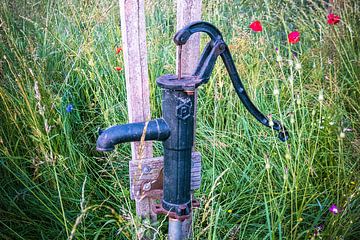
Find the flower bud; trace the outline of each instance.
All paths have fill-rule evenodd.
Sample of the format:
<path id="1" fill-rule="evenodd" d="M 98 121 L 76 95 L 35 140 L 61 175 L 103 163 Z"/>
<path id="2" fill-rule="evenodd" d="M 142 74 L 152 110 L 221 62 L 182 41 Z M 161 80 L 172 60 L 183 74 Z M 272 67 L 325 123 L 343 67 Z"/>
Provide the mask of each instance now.
<path id="1" fill-rule="evenodd" d="M 273 93 L 275 96 L 279 95 L 279 89 L 275 88 L 273 92 Z"/>
<path id="2" fill-rule="evenodd" d="M 340 137 L 342 139 L 346 138 L 345 137 L 345 133 L 342 131 L 341 130 Z"/>

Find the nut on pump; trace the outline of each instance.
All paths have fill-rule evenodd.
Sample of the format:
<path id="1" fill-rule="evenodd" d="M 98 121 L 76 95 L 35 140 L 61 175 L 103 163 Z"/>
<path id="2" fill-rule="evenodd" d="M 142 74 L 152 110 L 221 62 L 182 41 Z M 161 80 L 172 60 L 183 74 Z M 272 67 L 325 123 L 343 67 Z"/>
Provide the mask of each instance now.
<path id="1" fill-rule="evenodd" d="M 156 207 L 153 212 L 166 214 L 171 218 L 182 221 L 189 217 L 191 213 L 194 201 L 192 201 L 190 185 L 191 181 L 191 161 L 192 149 L 194 141 L 194 91 L 201 85 L 206 84 L 209 80 L 217 59 L 220 56 L 224 63 L 235 90 L 238 96 L 245 107 L 260 123 L 278 132 L 278 136 L 281 141 L 286 141 L 289 136 L 287 131 L 280 122 L 275 120 L 271 121 L 261 113 L 251 101 L 244 88 L 239 76 L 228 47 L 224 41 L 220 31 L 210 23 L 202 21 L 198 21 L 188 25 L 176 33 L 173 39 L 176 45 L 180 47 L 186 43 L 192 34 L 199 32 L 205 32 L 210 38 L 210 39 L 203 51 L 197 66 L 194 72 L 191 76 L 171 75 L 171 74 L 160 76 L 156 81 L 157 85 L 162 89 L 162 117 L 146 122 L 131 123 L 113 126 L 101 132 L 97 140 L 96 150 L 101 151 L 113 151 L 116 144 L 135 141 L 140 141 L 144 131 L 145 140 L 163 141 L 164 157 L 163 180 L 163 195 L 161 201 L 161 205 Z"/>

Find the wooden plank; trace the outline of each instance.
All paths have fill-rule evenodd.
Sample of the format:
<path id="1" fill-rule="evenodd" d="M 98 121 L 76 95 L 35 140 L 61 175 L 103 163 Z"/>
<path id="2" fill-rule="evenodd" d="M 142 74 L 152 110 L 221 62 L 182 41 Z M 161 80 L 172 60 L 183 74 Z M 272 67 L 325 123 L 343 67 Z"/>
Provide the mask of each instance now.
<path id="1" fill-rule="evenodd" d="M 145 21 L 144 0 L 119 0 L 121 23 L 121 27 L 123 46 L 125 75 L 126 79 L 127 101 L 129 121 L 132 122 L 138 122 L 150 120 L 149 87 L 147 59 L 146 38 Z M 152 148 L 152 143 L 150 142 L 140 143 L 138 142 L 131 145 L 132 153 L 132 160 L 153 157 Z M 151 210 L 151 203 L 147 197 L 136 202 L 136 207 L 137 215 L 143 217 L 150 217 L 155 220 L 156 216 Z"/>
<path id="2" fill-rule="evenodd" d="M 179 49 L 177 47 L 177 74 L 179 74 L 179 61 L 181 61 L 181 75 L 191 75 L 196 67 L 199 58 L 200 52 L 200 34 L 198 33 L 191 36 L 187 43 L 183 47 L 182 45 L 181 59 L 178 59 L 179 55 L 178 53 Z M 201 20 L 201 10 L 202 0 L 177 0 L 177 30 L 179 30 L 193 21 L 197 21 Z M 182 230 L 184 239 L 191 238 L 192 232 L 191 226 L 192 224 L 192 217 L 182 222 Z M 196 119 L 197 105 L 197 92 L 195 92 L 195 96 L 194 125 L 194 140 L 195 138 Z M 194 145 L 193 151 L 195 148 L 195 140 Z M 199 186 L 200 186 L 200 181 L 198 182 Z M 201 171 L 200 174 L 201 177 Z"/>
<path id="3" fill-rule="evenodd" d="M 182 50 L 181 65 L 182 75 L 191 75 L 195 69 L 197 63 L 199 58 L 200 50 L 200 35 L 201 34 L 197 33 L 192 35 L 186 44 L 182 46 Z M 201 20 L 201 10 L 202 0 L 177 0 L 177 30 L 181 29 L 185 26 L 192 22 Z M 177 73 L 178 71 L 179 64 L 179 59 L 177 57 Z M 176 50 L 179 51 L 179 49 Z M 176 55 L 179 56 L 179 54 Z"/>

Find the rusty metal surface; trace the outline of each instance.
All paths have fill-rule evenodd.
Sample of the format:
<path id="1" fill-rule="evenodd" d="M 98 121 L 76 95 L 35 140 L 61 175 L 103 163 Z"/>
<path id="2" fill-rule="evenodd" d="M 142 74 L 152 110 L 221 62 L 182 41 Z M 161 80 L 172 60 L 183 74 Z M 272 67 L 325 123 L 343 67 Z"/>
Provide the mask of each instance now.
<path id="1" fill-rule="evenodd" d="M 157 157 L 153 158 L 147 158 L 139 160 L 133 160 L 129 162 L 130 186 L 130 195 L 132 200 L 136 199 L 138 200 L 147 197 L 155 199 L 160 199 L 162 195 L 163 173 L 162 175 L 163 165 L 163 157 Z M 200 188 L 201 180 L 201 154 L 198 152 L 193 152 L 192 155 L 191 178 L 191 190 L 193 191 Z"/>
<path id="2" fill-rule="evenodd" d="M 183 221 L 191 217 L 191 212 L 187 215 L 179 215 L 175 212 L 169 211 L 163 208 L 161 203 L 159 204 L 153 204 L 153 212 L 158 215 L 158 214 L 162 214 L 168 216 L 169 218 L 176 219 L 180 221 Z M 191 202 L 191 208 L 197 208 L 200 206 L 200 202 L 196 199 L 192 199 Z"/>

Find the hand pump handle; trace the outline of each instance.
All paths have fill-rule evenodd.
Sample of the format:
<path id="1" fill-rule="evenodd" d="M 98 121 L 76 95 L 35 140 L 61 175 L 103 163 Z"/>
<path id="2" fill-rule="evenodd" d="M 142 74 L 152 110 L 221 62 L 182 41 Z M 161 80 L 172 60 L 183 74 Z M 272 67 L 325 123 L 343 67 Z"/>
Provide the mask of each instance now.
<path id="1" fill-rule="evenodd" d="M 204 32 L 208 34 L 211 39 L 204 49 L 198 64 L 192 76 L 196 77 L 201 80 L 200 85 L 208 82 L 218 56 L 220 55 L 224 63 L 232 82 L 238 96 L 249 112 L 262 124 L 279 132 L 278 138 L 282 141 L 286 141 L 289 137 L 288 133 L 284 126 L 279 121 L 273 120 L 275 121 L 270 120 L 263 114 L 259 110 L 252 102 L 246 92 L 239 76 L 235 65 L 228 47 L 224 41 L 220 31 L 210 23 L 202 21 L 197 21 L 186 26 L 175 34 L 174 41 L 176 45 L 180 46 L 185 44 L 192 34 L 200 32 Z"/>

